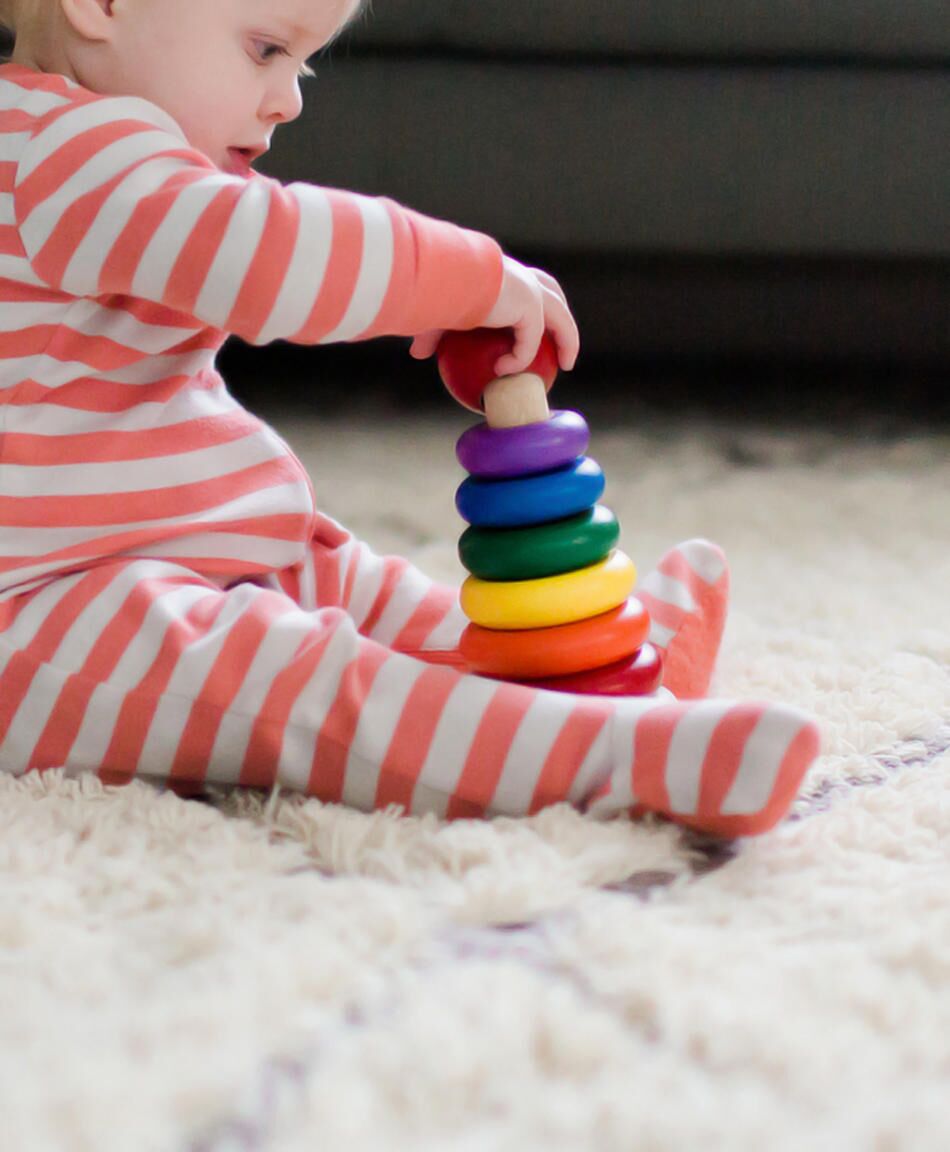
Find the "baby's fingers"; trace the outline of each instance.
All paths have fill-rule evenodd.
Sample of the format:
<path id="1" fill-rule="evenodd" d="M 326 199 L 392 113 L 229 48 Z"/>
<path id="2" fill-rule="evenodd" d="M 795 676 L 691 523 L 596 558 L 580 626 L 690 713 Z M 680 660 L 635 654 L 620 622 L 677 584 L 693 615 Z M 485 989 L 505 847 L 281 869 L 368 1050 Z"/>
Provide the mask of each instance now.
<path id="1" fill-rule="evenodd" d="M 543 287 L 549 290 L 559 297 L 566 306 L 567 304 L 567 298 L 560 284 L 553 276 L 542 269 L 531 269 Z"/>
<path id="2" fill-rule="evenodd" d="M 429 358 L 434 354 L 443 335 L 443 330 L 432 330 L 415 336 L 409 350 L 411 357 L 421 360 Z"/>
<path id="3" fill-rule="evenodd" d="M 575 320 L 563 296 L 545 289 L 544 301 L 545 327 L 553 335 L 558 351 L 558 363 L 562 370 L 570 371 L 576 362 L 580 345 L 579 331 Z"/>

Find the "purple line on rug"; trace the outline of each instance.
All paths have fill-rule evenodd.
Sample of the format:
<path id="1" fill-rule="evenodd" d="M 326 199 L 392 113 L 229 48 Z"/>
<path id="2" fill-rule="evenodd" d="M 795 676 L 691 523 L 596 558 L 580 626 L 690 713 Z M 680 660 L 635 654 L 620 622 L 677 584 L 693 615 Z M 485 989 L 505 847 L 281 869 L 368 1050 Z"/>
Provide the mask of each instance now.
<path id="1" fill-rule="evenodd" d="M 255 1098 L 246 1108 L 243 1115 L 225 1118 L 213 1125 L 189 1145 L 190 1152 L 262 1152 L 282 1113 L 302 1097 L 307 1079 L 309 1062 L 302 1059 L 272 1058 L 264 1063 Z"/>
<path id="2" fill-rule="evenodd" d="M 275 1057 L 263 1063 L 258 1095 L 242 1115 L 223 1119 L 191 1143 L 188 1152 L 264 1152 L 285 1109 L 299 1107 L 308 1080 L 326 1054 L 327 1042 L 318 1039 L 307 1054 L 295 1059 Z M 479 960 L 517 962 L 556 979 L 566 980 L 584 999 L 604 1007 L 606 999 L 579 974 L 555 961 L 545 934 L 548 926 L 558 918 L 572 915 L 569 909 L 530 921 L 477 927 L 450 925 L 442 935 L 447 962 Z M 826 783 L 819 787 L 788 820 L 798 821 L 831 807 L 837 800 L 858 788 L 874 786 L 901 772 L 927 766 L 950 749 L 950 724 L 946 724 L 929 738 L 906 740 L 870 757 L 881 770 L 876 776 Z M 698 854 L 687 875 L 696 880 L 727 865 L 741 853 L 741 841 L 716 841 L 683 831 L 691 851 Z M 678 874 L 664 870 L 646 870 L 603 886 L 603 890 L 644 900 L 654 891 L 671 885 Z M 341 1022 L 343 1028 L 358 1028 L 368 1022 L 359 1004 L 348 1007 Z M 387 1011 L 394 1012 L 396 1005 L 391 1003 Z"/>
<path id="3" fill-rule="evenodd" d="M 897 775 L 909 770 L 925 767 L 935 762 L 937 758 L 950 750 L 950 724 L 944 724 L 930 738 L 915 738 L 902 741 L 890 748 L 872 755 L 870 759 L 880 771 L 867 777 L 823 782 L 814 792 L 803 798 L 798 808 L 789 815 L 788 820 L 792 822 L 807 818 L 816 813 L 828 810 L 840 799 L 858 789 L 876 786 Z"/>

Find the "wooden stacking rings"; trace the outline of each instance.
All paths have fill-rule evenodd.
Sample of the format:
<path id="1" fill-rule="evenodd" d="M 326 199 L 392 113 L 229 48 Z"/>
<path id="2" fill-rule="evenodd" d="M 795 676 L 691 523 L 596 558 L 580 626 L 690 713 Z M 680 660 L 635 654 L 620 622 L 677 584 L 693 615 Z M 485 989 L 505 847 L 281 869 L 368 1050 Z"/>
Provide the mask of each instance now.
<path id="1" fill-rule="evenodd" d="M 469 523 L 481 527 L 511 527 L 542 523 L 575 515 L 593 506 L 603 493 L 605 486 L 604 474 L 598 464 L 588 457 L 582 457 L 569 465 L 549 472 L 506 480 L 486 480 L 470 477 L 461 483 L 456 493 L 456 506 L 461 517 Z"/>
<path id="2" fill-rule="evenodd" d="M 461 608 L 469 620 L 484 627 L 504 630 L 541 628 L 564 624 L 601 614 L 620 605 L 632 591 L 636 581 L 636 570 L 632 560 L 619 549 L 614 549 L 605 560 L 581 569 L 543 578 L 511 582 L 485 581 L 470 575 L 462 585 L 460 595 Z"/>
<path id="3" fill-rule="evenodd" d="M 608 508 L 599 504 L 583 513 L 561 520 L 522 528 L 488 529 L 469 527 L 461 536 L 458 546 L 459 559 L 468 572 L 484 580 L 515 581 L 552 575 L 591 565 L 606 557 L 618 543 L 620 530 L 616 517 Z"/>
<path id="4" fill-rule="evenodd" d="M 570 675 L 532 680 L 532 686 L 578 694 L 617 696 L 642 696 L 654 694 L 661 685 L 663 673 L 662 656 L 652 644 L 646 642 L 633 657 L 613 664 Z"/>
<path id="5" fill-rule="evenodd" d="M 468 667 L 481 674 L 516 679 L 566 676 L 622 661 L 626 664 L 645 642 L 650 626 L 649 616 L 639 600 L 631 596 L 621 605 L 603 614 L 563 625 L 524 631 L 502 631 L 469 624 L 463 633 L 460 642 L 460 652 Z"/>
<path id="6" fill-rule="evenodd" d="M 496 428 L 484 423 L 473 425 L 460 436 L 456 444 L 456 455 L 460 464 L 469 474 L 481 478 L 509 478 L 553 470 L 569 464 L 585 453 L 590 437 L 588 426 L 579 413 L 572 411 L 556 411 L 546 420 L 512 427 Z"/>

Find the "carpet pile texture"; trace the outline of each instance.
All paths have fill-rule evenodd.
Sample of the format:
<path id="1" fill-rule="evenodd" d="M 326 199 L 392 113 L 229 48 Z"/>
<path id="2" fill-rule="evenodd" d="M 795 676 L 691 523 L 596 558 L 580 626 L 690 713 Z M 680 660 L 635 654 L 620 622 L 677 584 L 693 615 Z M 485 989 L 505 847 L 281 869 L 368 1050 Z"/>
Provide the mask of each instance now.
<path id="1" fill-rule="evenodd" d="M 950 441 L 938 432 L 822 431 L 655 417 L 636 424 L 591 415 L 591 453 L 603 466 L 625 549 L 645 574 L 667 546 L 694 534 L 719 541 L 732 563 L 733 603 L 714 687 L 716 695 L 786 700 L 809 710 L 820 723 L 824 748 L 789 819 L 767 836 L 725 844 L 702 841 L 656 821 L 597 823 L 561 805 L 526 820 L 444 824 L 387 812 L 365 815 L 289 795 L 216 792 L 189 802 L 140 782 L 116 790 L 57 772 L 0 780 L 0 1145 L 9 1152 L 262 1152 L 431 1150 L 791 1150 L 944 1152 L 950 1140 Z M 310 420 L 278 412 L 271 420 L 308 464 L 320 504 L 379 549 L 404 552 L 434 576 L 459 581 L 453 490 L 462 477 L 451 448 L 467 417 L 456 413 Z"/>

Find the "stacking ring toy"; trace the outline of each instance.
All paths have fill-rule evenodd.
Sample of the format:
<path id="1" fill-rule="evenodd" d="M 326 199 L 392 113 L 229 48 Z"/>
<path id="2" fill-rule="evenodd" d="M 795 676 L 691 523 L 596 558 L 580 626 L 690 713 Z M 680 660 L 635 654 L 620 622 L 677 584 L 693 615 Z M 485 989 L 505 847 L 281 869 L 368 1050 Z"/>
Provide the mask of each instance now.
<path id="1" fill-rule="evenodd" d="M 547 420 L 510 427 L 496 428 L 484 422 L 468 428 L 459 438 L 456 445 L 456 456 L 462 467 L 472 475 L 490 478 L 507 478 L 548 471 L 564 466 L 581 456 L 588 446 L 590 437 L 588 426 L 580 414 L 572 411 L 558 411 Z"/>
<path id="2" fill-rule="evenodd" d="M 461 536 L 458 546 L 459 559 L 466 570 L 482 580 L 515 581 L 552 575 L 589 566 L 606 557 L 619 541 L 620 527 L 613 513 L 603 505 L 598 504 L 582 514 L 553 522 L 521 528 L 496 529 L 469 527 Z"/>
<path id="3" fill-rule="evenodd" d="M 460 653 L 467 665 L 477 673 L 511 679 L 566 676 L 622 661 L 625 666 L 644 643 L 650 627 L 649 616 L 639 600 L 631 596 L 621 606 L 598 616 L 559 626 L 522 631 L 500 631 L 469 624 L 463 632 L 459 644 Z"/>
<path id="4" fill-rule="evenodd" d="M 573 622 L 606 612 L 622 604 L 632 590 L 636 581 L 636 569 L 631 559 L 619 549 L 614 549 L 605 560 L 585 568 L 539 579 L 510 582 L 483 581 L 471 575 L 462 584 L 460 594 L 461 608 L 470 621 L 483 627 L 507 630 L 541 628 Z"/>
<path id="5" fill-rule="evenodd" d="M 631 659 L 572 675 L 553 678 L 531 680 L 531 687 L 581 694 L 616 696 L 643 696 L 653 694 L 661 686 L 663 671 L 662 659 L 657 649 L 650 643 L 645 643 L 639 652 Z"/>
<path id="6" fill-rule="evenodd" d="M 575 515 L 593 506 L 603 493 L 605 486 L 604 474 L 598 464 L 588 457 L 582 457 L 569 466 L 544 473 L 507 480 L 485 480 L 469 477 L 457 489 L 455 501 L 458 512 L 468 523 L 484 527 L 508 527 L 542 523 Z"/>
<path id="7" fill-rule="evenodd" d="M 447 389 L 460 404 L 474 412 L 482 412 L 482 397 L 486 388 L 496 377 L 495 365 L 500 357 L 511 352 L 514 342 L 514 331 L 511 327 L 500 329 L 479 329 L 445 332 L 438 346 L 436 356 L 439 373 Z M 548 391 L 558 375 L 558 351 L 556 343 L 550 334 L 545 332 L 534 360 L 525 371 L 542 379 Z"/>

